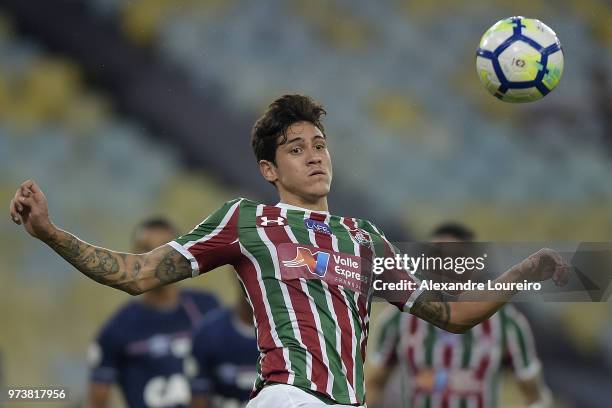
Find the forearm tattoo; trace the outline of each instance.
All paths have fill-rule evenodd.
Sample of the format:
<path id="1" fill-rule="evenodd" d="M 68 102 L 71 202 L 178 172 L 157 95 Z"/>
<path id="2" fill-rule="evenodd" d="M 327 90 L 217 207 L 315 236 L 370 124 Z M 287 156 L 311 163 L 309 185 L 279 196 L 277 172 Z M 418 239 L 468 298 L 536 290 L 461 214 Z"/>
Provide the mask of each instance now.
<path id="1" fill-rule="evenodd" d="M 137 294 L 150 289 L 186 278 L 191 276 L 191 269 L 189 261 L 171 247 L 165 246 L 144 255 L 140 255 L 117 252 L 91 245 L 64 231 L 59 231 L 50 236 L 46 242 L 51 248 L 82 273 L 99 283 L 125 291 L 131 294 Z"/>
<path id="2" fill-rule="evenodd" d="M 155 275 L 163 285 L 190 277 L 192 273 L 191 265 L 187 259 L 178 252 L 169 247 L 169 250 L 162 254 L 161 258 L 157 264 L 155 270 Z"/>
<path id="3" fill-rule="evenodd" d="M 432 292 L 424 292 L 415 302 L 411 309 L 411 313 L 441 328 L 446 330 L 450 328 L 451 312 L 449 303 L 443 300 L 442 296 Z"/>

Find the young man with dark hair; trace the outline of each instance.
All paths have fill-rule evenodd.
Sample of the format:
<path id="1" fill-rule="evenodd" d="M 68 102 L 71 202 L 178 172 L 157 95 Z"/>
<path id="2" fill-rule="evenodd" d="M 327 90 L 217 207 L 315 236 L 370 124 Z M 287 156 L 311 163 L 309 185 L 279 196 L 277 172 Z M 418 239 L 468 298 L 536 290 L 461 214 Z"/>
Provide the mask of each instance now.
<path id="1" fill-rule="evenodd" d="M 28 180 L 21 185 L 10 205 L 11 218 L 18 224 L 23 224 L 27 232 L 46 243 L 81 272 L 99 282 L 135 295 L 168 283 L 199 275 L 226 263 L 234 266 L 253 310 L 259 345 L 258 377 L 250 407 L 324 406 L 329 404 L 360 405 L 365 403 L 363 368 L 367 340 L 371 293 L 362 287 L 362 268 L 376 256 L 392 256 L 394 249 L 377 227 L 367 220 L 337 216 L 329 213 L 327 200 L 332 178 L 331 160 L 321 120 L 325 110 L 310 98 L 302 95 L 286 95 L 273 102 L 253 129 L 252 142 L 262 176 L 277 188 L 280 200 L 277 205 L 265 205 L 241 198 L 229 201 L 189 233 L 150 252 L 141 254 L 121 253 L 94 246 L 55 226 L 49 218 L 46 198 L 34 181 Z M 461 332 L 486 319 L 501 307 L 515 292 L 500 292 L 495 300 L 476 302 L 446 302 L 434 292 L 405 291 L 401 301 L 393 302 L 401 310 L 412 313 L 446 330 Z M 501 275 L 497 282 L 543 281 L 551 278 L 560 284 L 568 280 L 569 268 L 556 252 L 544 248 Z M 414 279 L 406 273 L 405 280 Z"/>
<path id="2" fill-rule="evenodd" d="M 190 400 L 189 386 L 185 365 L 190 355 L 192 330 L 203 320 L 204 316 L 219 306 L 216 297 L 203 292 L 187 289 L 180 289 L 175 285 L 166 285 L 150 290 L 121 308 L 106 322 L 89 350 L 88 356 L 91 369 L 88 403 L 93 408 L 110 406 L 110 391 L 113 384 L 119 385 L 125 401 L 129 407 L 187 407 Z M 150 218 L 136 225 L 132 237 L 132 246 L 135 253 L 146 253 L 168 242 L 178 235 L 178 230 L 165 218 Z"/>

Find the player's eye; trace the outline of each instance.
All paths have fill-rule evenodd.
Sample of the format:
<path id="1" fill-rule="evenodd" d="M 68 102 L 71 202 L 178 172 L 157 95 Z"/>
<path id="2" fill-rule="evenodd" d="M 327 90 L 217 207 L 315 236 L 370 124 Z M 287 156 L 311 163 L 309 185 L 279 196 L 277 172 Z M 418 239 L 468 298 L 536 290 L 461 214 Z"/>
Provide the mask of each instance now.
<path id="1" fill-rule="evenodd" d="M 318 150 L 322 150 L 326 149 L 326 145 L 322 143 L 318 144 L 314 147 Z"/>
<path id="2" fill-rule="evenodd" d="M 296 154 L 298 154 L 302 152 L 302 148 L 297 146 L 291 149 L 291 153 Z"/>

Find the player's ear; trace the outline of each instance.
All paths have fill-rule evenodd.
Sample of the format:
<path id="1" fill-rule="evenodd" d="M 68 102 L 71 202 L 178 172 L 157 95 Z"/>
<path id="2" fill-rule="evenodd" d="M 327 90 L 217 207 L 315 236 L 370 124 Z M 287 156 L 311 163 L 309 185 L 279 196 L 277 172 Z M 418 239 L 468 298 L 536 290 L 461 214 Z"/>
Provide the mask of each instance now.
<path id="1" fill-rule="evenodd" d="M 274 184 L 278 178 L 277 169 L 276 165 L 270 161 L 264 160 L 260 160 L 259 165 L 260 171 L 263 177 L 269 182 Z"/>

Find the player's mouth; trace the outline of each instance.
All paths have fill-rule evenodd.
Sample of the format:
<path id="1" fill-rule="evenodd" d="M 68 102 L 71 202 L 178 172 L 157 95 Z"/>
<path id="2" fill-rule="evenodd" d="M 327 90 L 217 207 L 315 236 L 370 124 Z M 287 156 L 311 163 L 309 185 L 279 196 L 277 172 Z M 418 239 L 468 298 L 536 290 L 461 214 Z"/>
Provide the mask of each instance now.
<path id="1" fill-rule="evenodd" d="M 323 170 L 319 169 L 311 171 L 308 175 L 310 178 L 310 176 L 327 175 L 327 172 Z"/>

